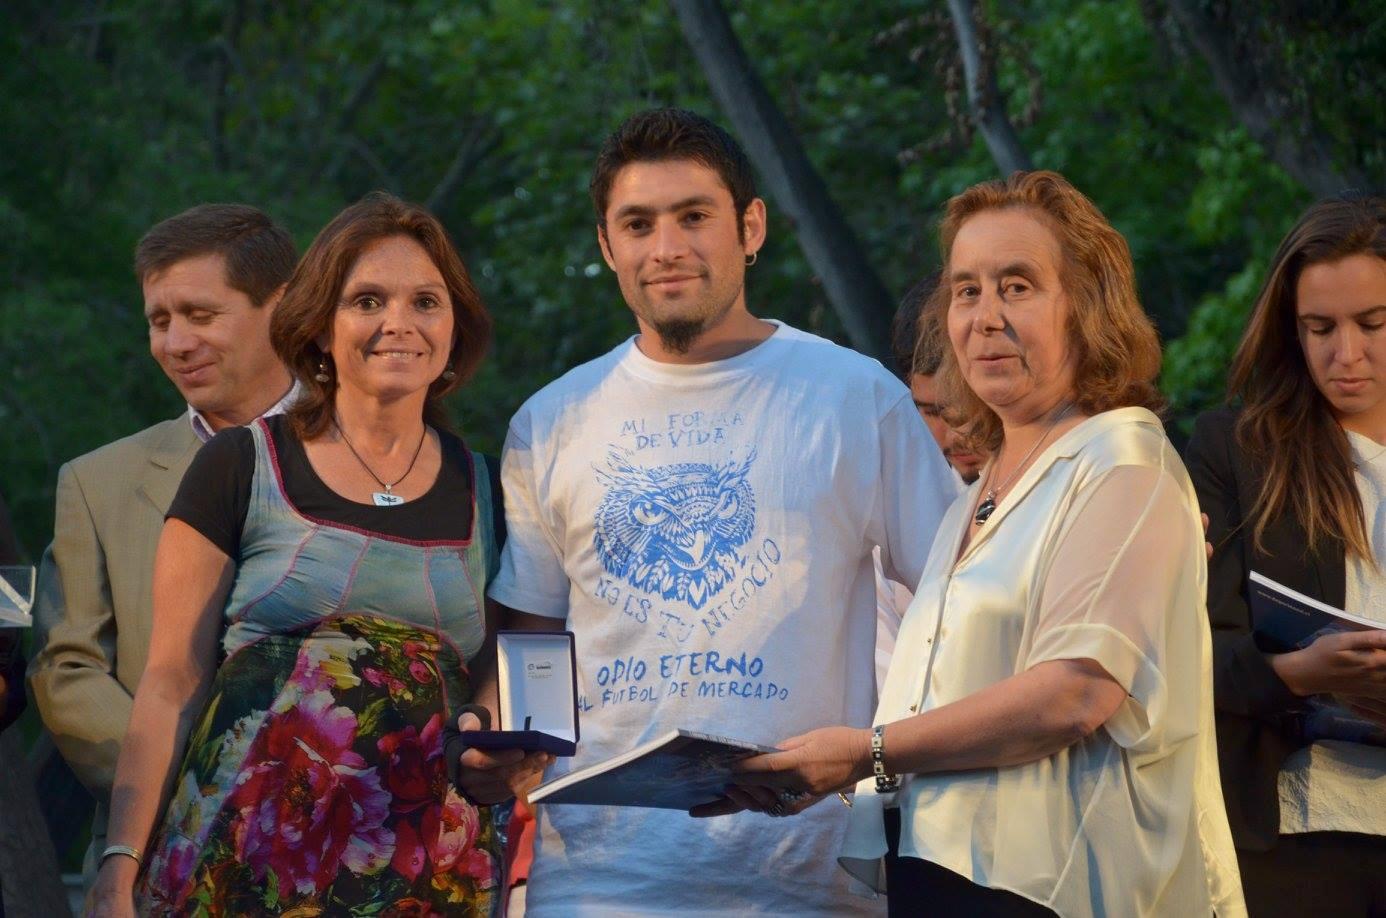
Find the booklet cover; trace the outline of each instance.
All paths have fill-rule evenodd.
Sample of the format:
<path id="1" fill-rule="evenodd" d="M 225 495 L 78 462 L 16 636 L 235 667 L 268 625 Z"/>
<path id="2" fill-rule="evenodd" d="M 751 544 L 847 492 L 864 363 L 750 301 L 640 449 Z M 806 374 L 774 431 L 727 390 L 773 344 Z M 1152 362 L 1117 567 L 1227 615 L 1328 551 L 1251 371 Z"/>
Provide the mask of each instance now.
<path id="1" fill-rule="evenodd" d="M 557 803 L 647 807 L 684 810 L 720 799 L 727 784 L 734 783 L 732 764 L 758 753 L 777 751 L 772 747 L 678 729 L 643 744 L 628 752 L 575 771 L 541 785 L 529 795 L 530 804 Z"/>
<path id="2" fill-rule="evenodd" d="M 0 571 L 0 627 L 29 627 L 33 624 L 30 612 L 35 582 L 35 569 L 30 566 L 1 566 Z"/>
<path id="3" fill-rule="evenodd" d="M 1280 651 L 1290 651 L 1306 647 L 1322 634 L 1339 631 L 1386 628 L 1386 624 L 1349 613 L 1307 596 L 1253 571 L 1250 575 L 1249 593 L 1253 628 L 1266 644 Z M 1362 717 L 1334 701 L 1331 695 L 1310 697 L 1302 723 L 1303 734 L 1306 740 L 1332 739 L 1386 746 L 1386 727 Z"/>

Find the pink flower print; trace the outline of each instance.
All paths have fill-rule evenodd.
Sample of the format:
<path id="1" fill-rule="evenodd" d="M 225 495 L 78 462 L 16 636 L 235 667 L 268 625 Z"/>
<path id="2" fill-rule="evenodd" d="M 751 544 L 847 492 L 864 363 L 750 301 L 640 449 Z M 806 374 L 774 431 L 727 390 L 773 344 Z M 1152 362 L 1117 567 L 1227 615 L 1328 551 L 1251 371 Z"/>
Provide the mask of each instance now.
<path id="1" fill-rule="evenodd" d="M 409 663 L 408 670 L 415 681 L 424 684 L 433 682 L 435 678 L 432 670 L 424 660 L 415 659 Z"/>
<path id="2" fill-rule="evenodd" d="M 199 863 L 201 848 L 183 835 L 174 832 L 167 835 L 155 860 L 150 866 L 148 888 L 176 908 L 181 908 L 184 903 L 187 883 Z"/>
<path id="3" fill-rule="evenodd" d="M 394 833 L 383 825 L 389 813 L 390 795 L 381 787 L 380 778 L 350 747 L 356 735 L 356 716 L 345 707 L 334 707 L 329 692 L 314 692 L 303 697 L 297 706 L 271 716 L 257 738 L 248 757 L 249 767 L 242 772 L 227 802 L 237 814 L 233 829 L 238 859 L 250 865 L 258 880 L 273 869 L 281 888 L 307 895 L 317 894 L 331 882 L 342 865 L 358 874 L 374 874 L 390 861 L 394 847 Z"/>
<path id="4" fill-rule="evenodd" d="M 435 874 L 443 873 L 452 869 L 463 855 L 474 846 L 479 830 L 479 818 L 475 807 L 468 803 L 449 786 L 442 805 L 426 811 L 421 821 L 421 833 L 430 856 Z"/>
<path id="5" fill-rule="evenodd" d="M 396 812 L 411 812 L 431 802 L 435 804 L 442 797 L 446 771 L 443 759 L 442 731 L 443 715 L 436 712 L 426 723 L 421 734 L 412 724 L 382 737 L 377 742 L 377 747 L 384 757 L 382 765 L 385 785 L 393 796 L 392 809 Z"/>
<path id="6" fill-rule="evenodd" d="M 403 680 L 389 673 L 374 667 L 364 667 L 362 671 L 363 678 L 369 683 L 378 687 L 384 687 L 393 699 L 401 696 L 412 697 L 406 691 L 406 686 Z"/>
<path id="7" fill-rule="evenodd" d="M 427 853 L 412 822 L 402 821 L 396 825 L 396 848 L 391 863 L 392 868 L 412 884 L 423 870 L 427 860 Z"/>
<path id="8" fill-rule="evenodd" d="M 478 889 L 488 889 L 497 884 L 497 869 L 495 861 L 490 853 L 480 847 L 473 847 L 463 854 L 456 863 L 455 870 L 458 874 L 472 879 Z"/>

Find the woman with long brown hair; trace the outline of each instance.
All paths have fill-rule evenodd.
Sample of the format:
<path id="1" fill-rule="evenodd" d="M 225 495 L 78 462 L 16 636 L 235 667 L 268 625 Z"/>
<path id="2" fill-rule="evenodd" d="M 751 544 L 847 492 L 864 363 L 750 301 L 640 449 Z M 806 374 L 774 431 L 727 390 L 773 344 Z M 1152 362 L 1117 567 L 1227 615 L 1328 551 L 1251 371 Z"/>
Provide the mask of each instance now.
<path id="1" fill-rule="evenodd" d="M 107 852 L 93 892 L 95 913 L 102 915 L 157 914 L 490 914 L 498 904 L 497 836 L 488 810 L 461 796 L 447 779 L 443 735 L 472 697 L 471 672 L 493 632 L 483 605 L 484 588 L 498 566 L 497 493 L 485 462 L 447 429 L 440 399 L 460 387 L 482 361 L 491 321 L 443 227 L 425 210 L 378 193 L 344 210 L 320 233 L 293 274 L 271 322 L 271 343 L 305 393 L 285 415 L 219 433 L 197 454 L 170 509 L 156 557 L 151 650 L 116 773 Z"/>
<path id="2" fill-rule="evenodd" d="M 1386 630 L 1327 633 L 1300 650 L 1275 647 L 1254 631 L 1248 605 L 1249 574 L 1254 571 L 1321 602 L 1386 624 L 1386 197 L 1355 196 L 1321 202 L 1305 212 L 1278 248 L 1230 371 L 1229 395 L 1241 405 L 1200 415 L 1185 457 L 1203 509 L 1210 518 L 1211 557 L 1208 604 L 1214 635 L 1215 695 L 1222 781 L 1252 915 L 1300 915 L 1309 901 L 1321 915 L 1386 915 L 1386 748 L 1343 740 L 1317 728 L 1310 698 L 1332 694 L 1369 722 L 1386 723 Z"/>

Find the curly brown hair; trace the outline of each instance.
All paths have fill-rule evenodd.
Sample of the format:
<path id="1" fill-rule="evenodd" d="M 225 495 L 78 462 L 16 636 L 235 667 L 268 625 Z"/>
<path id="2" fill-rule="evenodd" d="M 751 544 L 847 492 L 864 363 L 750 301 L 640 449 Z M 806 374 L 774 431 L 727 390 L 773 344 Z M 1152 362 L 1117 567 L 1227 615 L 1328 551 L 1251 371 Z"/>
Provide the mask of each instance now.
<path id="1" fill-rule="evenodd" d="M 454 341 L 449 360 L 455 375 L 451 380 L 440 377 L 430 384 L 424 412 L 425 422 L 437 428 L 450 426 L 440 401 L 473 375 L 489 347 L 492 323 L 464 265 L 442 224 L 426 210 L 383 192 L 374 192 L 341 212 L 319 233 L 297 266 L 271 321 L 270 336 L 274 350 L 301 386 L 301 397 L 286 414 L 293 429 L 305 441 L 321 435 L 332 423 L 337 382 L 333 373 L 325 383 L 316 379 L 320 363 L 332 359 L 319 348 L 316 340 L 330 331 L 345 281 L 357 259 L 369 244 L 386 238 L 404 236 L 421 244 L 444 278 L 455 320 Z"/>
<path id="2" fill-rule="evenodd" d="M 1161 413 L 1165 403 L 1155 384 L 1162 363 L 1159 336 L 1137 297 L 1132 259 L 1126 241 L 1094 204 L 1064 177 L 1052 171 L 1014 172 L 1008 179 L 979 183 L 950 199 L 940 226 L 944 281 L 931 298 L 928 308 L 936 313 L 935 321 L 943 322 L 951 295 L 949 263 L 954 240 L 965 221 L 987 210 L 1022 208 L 1038 213 L 1054 233 L 1065 261 L 1061 276 L 1070 307 L 1068 325 L 1069 345 L 1075 354 L 1074 403 L 1086 415 L 1137 405 Z M 995 453 L 1004 437 L 1001 420 L 967 385 L 952 347 L 943 347 L 937 377 L 950 426 L 962 431 L 972 447 Z"/>

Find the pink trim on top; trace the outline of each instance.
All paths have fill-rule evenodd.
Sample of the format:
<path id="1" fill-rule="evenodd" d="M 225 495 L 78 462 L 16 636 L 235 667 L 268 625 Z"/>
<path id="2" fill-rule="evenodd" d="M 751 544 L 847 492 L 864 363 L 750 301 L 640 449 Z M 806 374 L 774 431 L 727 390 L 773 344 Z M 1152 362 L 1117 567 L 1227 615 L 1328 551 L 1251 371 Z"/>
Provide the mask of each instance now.
<path id="1" fill-rule="evenodd" d="M 417 540 L 400 537 L 365 529 L 347 524 L 316 518 L 303 513 L 291 500 L 284 485 L 283 475 L 272 434 L 265 419 L 261 418 L 256 421 L 263 432 L 276 485 L 282 498 L 293 514 L 311 525 L 351 532 L 363 536 L 389 542 L 417 547 L 470 547 L 475 537 L 479 507 L 477 497 L 475 470 L 471 451 L 463 443 L 472 503 L 472 510 L 468 537 L 464 540 Z M 324 481 L 318 476 L 320 483 L 331 492 Z M 316 470 L 312 470 L 310 461 L 309 466 L 316 477 Z"/>
<path id="2" fill-rule="evenodd" d="M 335 606 L 334 614 L 346 614 L 347 603 L 352 594 L 353 589 L 362 564 L 371 547 L 372 540 L 368 538 L 362 545 L 348 572 Z"/>
<path id="3" fill-rule="evenodd" d="M 431 568 L 432 554 L 426 554 L 423 560 L 423 580 L 425 589 L 434 618 L 436 630 L 440 640 L 445 640 L 437 598 L 431 579 Z M 439 686 L 445 719 L 451 717 L 452 707 L 445 681 L 439 678 Z M 466 560 L 459 554 L 459 560 L 464 570 L 466 569 Z M 465 658 L 461 653 L 457 653 L 458 658 L 465 668 Z M 482 613 L 483 629 L 483 645 L 484 643 L 484 613 Z"/>
<path id="4" fill-rule="evenodd" d="M 228 621 L 228 625 L 237 623 L 245 619 L 251 610 L 276 592 L 289 578 L 294 572 L 299 559 L 304 549 L 315 533 L 315 529 L 310 528 L 299 540 L 287 566 L 281 576 L 277 579 L 266 589 L 245 603 Z"/>

